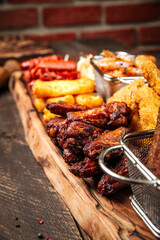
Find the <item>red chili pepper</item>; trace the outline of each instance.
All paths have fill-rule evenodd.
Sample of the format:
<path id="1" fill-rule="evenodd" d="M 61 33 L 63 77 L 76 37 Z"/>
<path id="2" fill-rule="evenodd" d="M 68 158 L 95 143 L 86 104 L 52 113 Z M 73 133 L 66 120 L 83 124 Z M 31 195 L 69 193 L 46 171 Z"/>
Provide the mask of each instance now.
<path id="1" fill-rule="evenodd" d="M 50 238 L 48 237 L 46 237 L 46 240 L 50 240 Z"/>
<path id="2" fill-rule="evenodd" d="M 39 222 L 39 224 L 43 224 L 43 219 L 41 219 L 37 222 Z"/>

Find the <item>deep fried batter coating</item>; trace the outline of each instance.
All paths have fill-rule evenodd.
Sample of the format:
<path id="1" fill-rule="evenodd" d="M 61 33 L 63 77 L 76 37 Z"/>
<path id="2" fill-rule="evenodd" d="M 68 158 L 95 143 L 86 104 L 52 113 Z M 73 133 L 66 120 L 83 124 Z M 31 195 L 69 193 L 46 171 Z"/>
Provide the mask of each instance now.
<path id="1" fill-rule="evenodd" d="M 75 103 L 75 99 L 74 99 L 73 95 L 65 95 L 65 96 L 54 98 L 48 98 L 46 101 L 46 103 L 55 102 L 64 101 L 62 102 L 67 102 L 71 104 L 74 104 Z"/>
<path id="2" fill-rule="evenodd" d="M 138 78 L 133 81 L 133 82 L 117 91 L 117 92 L 113 94 L 113 96 L 108 99 L 107 103 L 110 103 L 114 101 L 124 102 L 126 103 L 128 107 L 130 107 L 133 112 L 134 110 L 138 108 L 136 99 L 137 97 L 137 92 L 138 88 L 139 88 L 144 85 L 144 79 L 142 78 Z"/>
<path id="3" fill-rule="evenodd" d="M 149 60 L 153 62 L 154 64 L 156 62 L 156 58 L 154 56 L 150 55 L 138 55 L 135 59 L 135 63 L 136 67 L 141 68 L 141 66 L 144 62 L 145 61 Z"/>
<path id="4" fill-rule="evenodd" d="M 69 112 L 73 112 L 82 111 L 89 109 L 88 107 L 83 105 L 77 104 L 72 104 L 61 101 L 57 102 L 59 103 L 55 102 L 51 102 L 46 104 L 46 108 L 52 112 L 52 113 L 64 116 Z"/>
<path id="5" fill-rule="evenodd" d="M 33 99 L 34 105 L 39 112 L 43 112 L 43 111 L 45 107 L 45 99 L 41 98 L 35 98 Z"/>
<path id="6" fill-rule="evenodd" d="M 95 160 L 98 159 L 99 156 L 102 151 L 107 148 L 116 145 L 118 145 L 120 142 L 121 137 L 122 137 L 127 133 L 129 132 L 129 129 L 124 127 L 120 127 L 113 131 L 105 131 L 100 137 L 88 144 L 83 148 L 84 154 L 88 157 Z"/>
<path id="7" fill-rule="evenodd" d="M 156 124 L 156 121 L 160 104 L 160 99 L 158 95 L 154 92 L 152 88 L 149 87 L 144 84 L 144 80 L 140 78 L 139 78 L 135 80 L 135 81 L 128 85 L 122 88 L 118 91 L 110 98 L 109 98 L 107 102 L 117 101 L 121 101 L 126 102 L 127 106 L 131 107 L 132 113 L 132 118 L 130 126 L 134 131 L 140 131 L 147 130 L 155 128 Z"/>
<path id="8" fill-rule="evenodd" d="M 95 93 L 90 93 L 86 94 L 82 94 L 75 96 L 75 100 L 77 104 L 85 105 L 89 107 L 90 108 L 100 107 L 103 103 L 103 99 Z"/>
<path id="9" fill-rule="evenodd" d="M 86 178 L 90 177 L 94 174 L 96 174 L 99 170 L 99 166 L 97 162 L 90 159 L 86 157 L 83 161 L 78 162 L 69 167 L 69 170 L 75 175 L 81 178 Z"/>
<path id="10" fill-rule="evenodd" d="M 158 95 L 160 95 L 160 71 L 157 67 L 152 61 L 148 60 L 146 61 L 144 61 L 141 65 L 142 70 L 142 74 L 149 84 Z"/>
<path id="11" fill-rule="evenodd" d="M 44 123 L 48 123 L 49 120 L 54 118 L 57 117 L 61 117 L 59 115 L 52 113 L 46 108 L 44 108 L 43 111 L 43 121 Z"/>
<path id="12" fill-rule="evenodd" d="M 143 130 L 147 130 L 154 129 L 156 125 L 157 120 L 158 112 L 160 105 L 160 98 L 153 90 L 153 89 L 145 85 L 138 89 L 137 94 L 137 102 L 139 105 L 139 112 L 141 129 Z"/>
<path id="13" fill-rule="evenodd" d="M 89 93 L 94 92 L 95 88 L 95 84 L 94 81 L 88 78 L 81 78 L 83 79 L 71 80 L 63 80 L 45 81 L 37 80 L 35 81 L 32 89 L 33 93 L 34 96 L 38 98 L 47 98 L 58 97 L 66 95 L 73 95 Z"/>

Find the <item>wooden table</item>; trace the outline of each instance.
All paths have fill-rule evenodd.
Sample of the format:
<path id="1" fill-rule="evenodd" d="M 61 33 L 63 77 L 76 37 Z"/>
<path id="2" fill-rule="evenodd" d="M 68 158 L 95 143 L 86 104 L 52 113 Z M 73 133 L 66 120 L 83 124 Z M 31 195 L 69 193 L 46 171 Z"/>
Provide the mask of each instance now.
<path id="1" fill-rule="evenodd" d="M 26 240 L 47 239 L 48 236 L 51 240 L 88 240 L 90 239 L 76 222 L 72 215 L 48 180 L 43 171 L 34 158 L 24 138 L 24 133 L 20 118 L 14 101 L 12 96 L 7 89 L 0 94 L 0 156 L 1 154 L 0 161 L 0 240 Z M 99 53 L 102 49 L 119 50 L 125 50 L 125 47 L 110 40 L 98 40 L 100 41 L 53 43 L 52 46 L 55 50 L 55 53 L 63 56 L 67 53 L 69 53 L 71 59 L 78 59 L 79 53 Z M 38 222 L 42 219 L 42 223 Z"/>

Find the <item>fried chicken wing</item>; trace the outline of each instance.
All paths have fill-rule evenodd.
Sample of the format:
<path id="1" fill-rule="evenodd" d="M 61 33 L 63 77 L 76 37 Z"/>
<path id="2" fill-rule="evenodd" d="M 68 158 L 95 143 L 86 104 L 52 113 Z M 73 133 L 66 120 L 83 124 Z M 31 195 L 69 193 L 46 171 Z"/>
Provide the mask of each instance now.
<path id="1" fill-rule="evenodd" d="M 67 128 L 65 132 L 66 140 L 63 146 L 63 149 L 69 148 L 72 152 L 76 153 L 80 153 L 83 149 L 84 146 L 88 143 L 92 141 L 98 137 L 102 134 L 103 130 L 95 127 L 91 125 L 82 122 L 76 121 L 69 123 Z"/>
<path id="2" fill-rule="evenodd" d="M 120 138 L 124 136 L 124 134 L 128 133 L 129 131 L 129 129 L 124 127 L 121 127 L 113 131 L 105 131 L 100 137 L 88 144 L 83 148 L 84 154 L 88 157 L 92 159 L 97 160 L 101 152 L 105 149 L 112 146 L 117 145 L 120 143 Z M 119 154 L 119 151 L 118 152 Z"/>
<path id="3" fill-rule="evenodd" d="M 80 153 L 82 154 L 77 154 L 73 153 L 70 149 L 66 148 L 63 150 L 63 158 L 65 161 L 65 162 L 69 164 L 69 165 L 75 163 L 75 162 L 79 162 L 83 160 L 84 158 L 84 154 Z"/>
<path id="4" fill-rule="evenodd" d="M 68 122 L 69 121 L 81 121 L 86 123 L 91 124 L 97 127 L 105 129 L 114 129 L 120 126 L 126 126 L 129 124 L 129 120 L 130 110 L 125 103 L 115 102 L 113 102 L 109 104 L 105 104 L 100 108 L 89 109 L 89 110 L 78 112 L 69 112 L 67 115 Z"/>
<path id="5" fill-rule="evenodd" d="M 127 184 L 123 182 L 117 180 L 105 174 L 101 177 L 101 178 L 99 182 L 97 187 L 98 189 L 101 194 L 109 196 L 113 194 L 119 190 L 127 186 Z M 128 173 L 127 160 L 125 156 L 124 154 L 120 162 L 111 170 L 118 174 L 124 176 L 128 177 Z"/>
<path id="6" fill-rule="evenodd" d="M 51 112 L 55 114 L 56 114 L 63 116 L 67 116 L 65 115 L 69 112 L 74 112 L 87 110 L 90 108 L 84 105 L 76 104 L 71 104 L 66 102 L 60 101 L 58 102 L 51 102 L 46 104 L 46 108 Z"/>
<path id="7" fill-rule="evenodd" d="M 83 161 L 78 162 L 69 167 L 69 170 L 75 175 L 82 178 L 86 178 L 90 177 L 94 174 L 95 174 L 99 171 L 99 167 L 97 162 L 86 157 Z"/>

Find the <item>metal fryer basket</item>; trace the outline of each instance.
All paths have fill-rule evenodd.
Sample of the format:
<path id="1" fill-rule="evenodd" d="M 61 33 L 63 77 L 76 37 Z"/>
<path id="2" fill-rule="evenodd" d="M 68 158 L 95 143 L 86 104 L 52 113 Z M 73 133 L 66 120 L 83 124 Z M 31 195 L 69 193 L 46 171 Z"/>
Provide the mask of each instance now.
<path id="1" fill-rule="evenodd" d="M 104 57 L 102 53 L 100 55 L 96 55 L 92 58 L 91 58 L 90 62 L 94 70 L 96 86 L 96 90 L 103 99 L 105 103 L 109 97 L 110 97 L 121 88 L 127 85 L 135 80 L 135 79 L 139 77 L 137 76 L 118 77 L 114 77 L 110 75 L 104 73 L 97 65 L 97 61 L 103 58 Z M 123 55 L 129 56 L 134 59 L 136 55 L 132 55 L 126 52 L 116 51 L 118 52 L 113 52 L 116 54 L 123 53 Z M 140 77 L 144 79 L 142 76 L 139 76 Z"/>
<path id="2" fill-rule="evenodd" d="M 143 164 L 144 159 L 147 155 L 153 139 L 154 130 L 149 130 L 151 131 L 146 131 L 126 134 L 121 140 L 120 145 L 115 146 L 109 148 L 102 152 L 100 156 L 99 161 L 100 166 L 105 173 L 119 180 L 127 182 L 131 184 L 132 194 L 130 198 L 132 206 L 156 237 L 160 237 L 160 179 L 157 179 L 155 175 L 150 172 Z M 105 160 L 105 155 L 111 151 L 114 151 L 119 148 L 122 152 L 123 151 L 127 158 L 128 167 L 129 173 L 129 178 L 124 177 L 117 174 L 113 172 L 105 166 L 104 158 Z"/>

